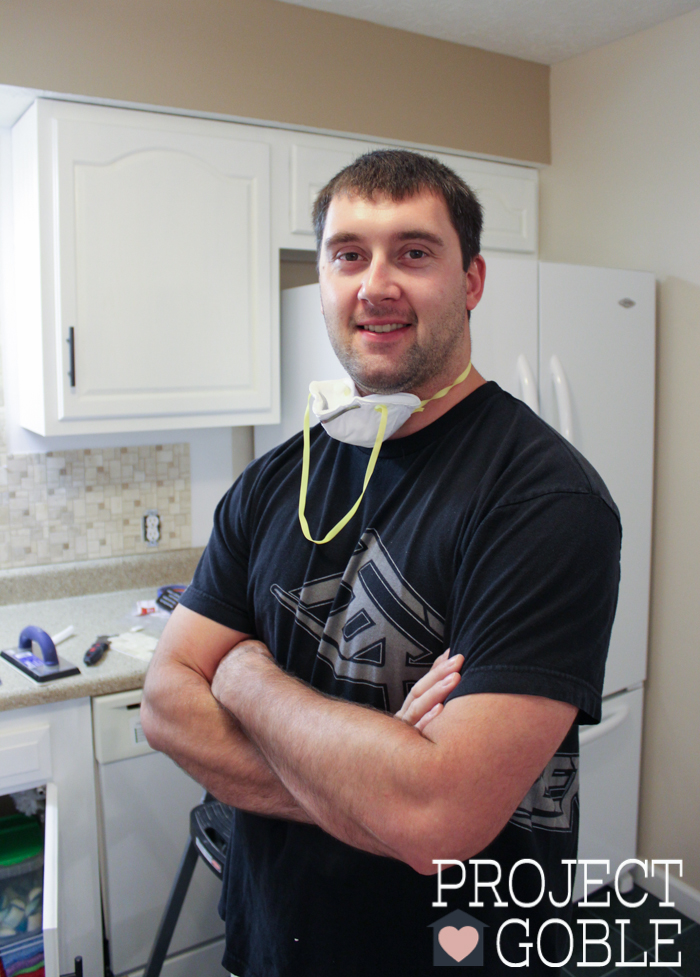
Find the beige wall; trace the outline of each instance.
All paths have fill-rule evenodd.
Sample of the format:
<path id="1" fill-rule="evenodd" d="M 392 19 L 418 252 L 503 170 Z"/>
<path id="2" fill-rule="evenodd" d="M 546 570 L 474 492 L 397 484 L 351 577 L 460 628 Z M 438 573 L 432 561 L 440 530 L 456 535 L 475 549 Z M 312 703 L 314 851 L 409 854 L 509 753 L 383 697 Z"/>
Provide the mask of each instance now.
<path id="1" fill-rule="evenodd" d="M 700 99 L 698 95 L 698 66 L 700 62 L 700 10 L 553 67 L 551 76 L 552 168 L 543 173 L 541 204 L 542 255 L 545 259 L 653 270 L 659 281 L 655 515 L 652 592 L 651 639 L 644 734 L 639 850 L 646 857 L 684 858 L 685 881 L 700 890 L 700 709 L 697 702 L 700 688 Z"/>
<path id="2" fill-rule="evenodd" d="M 0 0 L 0 83 L 66 93 L 213 112 L 391 138 L 534 162 L 549 162 L 548 66 L 270 0 Z"/>

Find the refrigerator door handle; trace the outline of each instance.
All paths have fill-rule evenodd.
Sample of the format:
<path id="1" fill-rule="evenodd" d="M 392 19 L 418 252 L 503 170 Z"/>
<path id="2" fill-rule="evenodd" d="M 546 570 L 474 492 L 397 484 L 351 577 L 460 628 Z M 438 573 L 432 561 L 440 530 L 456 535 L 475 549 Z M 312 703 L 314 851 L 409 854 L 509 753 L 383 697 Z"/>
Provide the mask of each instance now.
<path id="1" fill-rule="evenodd" d="M 560 433 L 573 444 L 573 418 L 570 393 L 564 370 L 558 357 L 555 353 L 550 360 L 550 371 L 554 387 L 559 417 L 559 423 Z"/>
<path id="2" fill-rule="evenodd" d="M 521 353 L 518 357 L 516 366 L 522 399 L 527 406 L 536 414 L 539 416 L 539 405 L 537 388 L 533 374 L 525 355 Z"/>
<path id="3" fill-rule="evenodd" d="M 579 733 L 579 743 L 580 747 L 590 743 L 604 736 L 616 728 L 626 720 L 629 714 L 629 708 L 625 703 L 611 712 L 601 723 L 596 726 L 587 726 Z"/>

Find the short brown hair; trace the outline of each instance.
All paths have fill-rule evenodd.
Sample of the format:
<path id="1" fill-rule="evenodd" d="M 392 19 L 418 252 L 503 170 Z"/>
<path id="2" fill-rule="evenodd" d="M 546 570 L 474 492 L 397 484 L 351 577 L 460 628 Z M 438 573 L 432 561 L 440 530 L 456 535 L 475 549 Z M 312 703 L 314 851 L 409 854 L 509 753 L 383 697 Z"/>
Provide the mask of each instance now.
<path id="1" fill-rule="evenodd" d="M 435 158 L 402 149 L 382 149 L 370 152 L 359 157 L 333 177 L 318 194 L 313 206 L 312 214 L 318 254 L 320 250 L 329 205 L 334 196 L 343 193 L 354 194 L 369 200 L 375 193 L 382 193 L 398 201 L 428 190 L 444 198 L 451 222 L 459 237 L 464 271 L 468 270 L 472 260 L 480 252 L 480 237 L 483 224 L 482 208 L 474 192 L 456 173 Z"/>

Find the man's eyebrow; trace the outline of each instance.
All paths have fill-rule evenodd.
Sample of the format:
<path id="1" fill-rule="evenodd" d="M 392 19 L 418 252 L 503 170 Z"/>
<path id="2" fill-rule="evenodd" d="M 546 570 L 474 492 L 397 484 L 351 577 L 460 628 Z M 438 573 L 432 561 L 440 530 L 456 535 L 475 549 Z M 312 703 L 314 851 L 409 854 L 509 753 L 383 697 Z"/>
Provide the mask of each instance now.
<path id="1" fill-rule="evenodd" d="M 431 243 L 439 247 L 444 247 L 444 240 L 439 236 L 429 231 L 421 229 L 415 229 L 402 232 L 397 236 L 400 241 L 415 240 Z"/>
<path id="2" fill-rule="evenodd" d="M 397 236 L 398 241 L 404 241 L 415 240 L 433 244 L 438 247 L 444 247 L 444 240 L 439 236 L 431 232 L 424 229 L 414 229 L 400 232 Z M 327 239 L 324 246 L 327 250 L 343 244 L 358 242 L 362 241 L 362 234 L 351 232 L 340 232 Z"/>
<path id="3" fill-rule="evenodd" d="M 353 232 L 339 232 L 327 239 L 324 243 L 324 247 L 327 249 L 331 249 L 339 245 L 347 243 L 357 242 L 361 240 L 361 235 Z"/>

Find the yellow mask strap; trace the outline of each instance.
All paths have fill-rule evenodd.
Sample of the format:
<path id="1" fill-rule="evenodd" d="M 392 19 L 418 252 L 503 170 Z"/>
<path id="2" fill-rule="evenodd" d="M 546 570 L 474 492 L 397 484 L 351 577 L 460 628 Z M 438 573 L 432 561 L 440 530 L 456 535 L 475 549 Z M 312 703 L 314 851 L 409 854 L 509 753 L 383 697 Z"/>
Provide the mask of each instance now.
<path id="1" fill-rule="evenodd" d="M 471 371 L 472 365 L 471 359 L 466 369 L 457 378 L 452 384 L 440 390 L 433 396 L 425 400 L 421 401 L 421 405 L 414 410 L 413 413 L 422 412 L 429 403 L 444 397 L 456 386 L 465 381 Z"/>
<path id="2" fill-rule="evenodd" d="M 378 405 L 374 408 L 381 413 L 381 417 L 377 435 L 368 463 L 363 484 L 362 492 L 349 512 L 320 540 L 314 540 L 311 535 L 305 513 L 310 464 L 310 407 L 312 395 L 309 395 L 304 418 L 302 473 L 298 509 L 300 525 L 306 540 L 321 546 L 333 539 L 345 526 L 355 514 L 361 502 L 373 473 L 383 440 L 387 424 L 388 412 L 386 405 Z M 471 359 L 467 367 L 452 384 L 440 390 L 430 398 L 424 400 L 413 412 L 422 412 L 428 403 L 445 397 L 453 388 L 466 380 L 472 368 Z"/>
<path id="3" fill-rule="evenodd" d="M 311 535 L 305 515 L 305 509 L 309 477 L 310 459 L 310 411 L 311 395 L 309 395 L 304 419 L 303 434 L 303 449 L 302 472 L 299 500 L 299 521 L 305 538 L 311 542 L 320 545 L 327 543 L 339 533 L 355 514 L 361 502 L 374 470 L 379 452 L 382 444 L 387 424 L 388 412 L 386 405 L 378 405 L 374 408 L 381 413 L 378 431 L 365 474 L 362 492 L 351 509 L 326 535 L 323 539 L 314 540 Z"/>

